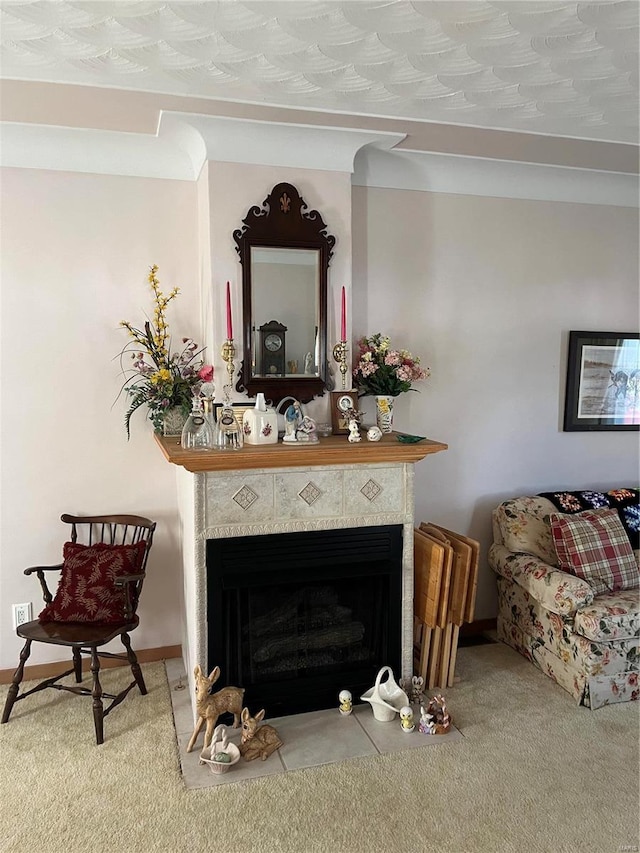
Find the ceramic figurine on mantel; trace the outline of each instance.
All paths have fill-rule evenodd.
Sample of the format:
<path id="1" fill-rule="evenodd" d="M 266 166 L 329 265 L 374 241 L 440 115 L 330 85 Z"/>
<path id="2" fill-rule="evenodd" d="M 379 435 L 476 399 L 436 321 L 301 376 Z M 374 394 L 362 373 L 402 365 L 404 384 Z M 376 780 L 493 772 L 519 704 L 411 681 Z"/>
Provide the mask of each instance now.
<path id="1" fill-rule="evenodd" d="M 360 412 L 352 408 L 345 413 L 349 432 L 348 437 L 348 441 L 352 443 L 356 443 L 361 441 L 360 431 L 360 426 L 361 412 Z"/>
<path id="2" fill-rule="evenodd" d="M 298 442 L 316 444 L 319 440 L 317 434 L 316 422 L 310 417 L 305 414 L 296 433 L 296 438 Z"/>
<path id="3" fill-rule="evenodd" d="M 352 700 L 352 696 L 351 692 L 345 689 L 339 692 L 339 710 L 341 715 L 346 716 L 350 715 L 353 709 Z"/>
<path id="4" fill-rule="evenodd" d="M 283 443 L 297 443 L 297 431 L 302 422 L 303 417 L 301 404 L 295 399 L 287 408 L 284 415 L 285 421 L 285 433 L 283 439 Z"/>

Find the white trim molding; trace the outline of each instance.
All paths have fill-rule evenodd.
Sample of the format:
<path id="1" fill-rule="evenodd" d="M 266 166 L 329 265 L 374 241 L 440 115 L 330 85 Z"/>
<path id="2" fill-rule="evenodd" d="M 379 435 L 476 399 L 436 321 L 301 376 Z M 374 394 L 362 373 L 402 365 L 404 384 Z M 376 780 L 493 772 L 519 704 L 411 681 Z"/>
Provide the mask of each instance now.
<path id="1" fill-rule="evenodd" d="M 0 166 L 192 181 L 196 181 L 206 160 L 351 173 L 353 185 L 431 192 L 631 207 L 639 207 L 640 185 L 638 176 L 632 174 L 395 148 L 406 136 L 400 133 L 288 123 L 268 122 L 161 110 L 156 134 L 151 134 L 9 122 L 0 123 Z"/>
<path id="2" fill-rule="evenodd" d="M 405 139 L 404 133 L 374 132 L 357 129 L 267 122 L 162 111 L 156 135 L 60 126 L 5 122 L 0 123 L 0 166 L 196 181 L 206 160 L 310 169 L 352 173 L 357 152 L 364 146 L 392 147 Z"/>
<path id="3" fill-rule="evenodd" d="M 193 128 L 204 142 L 204 156 L 207 160 L 268 166 L 301 168 L 337 172 L 353 172 L 356 154 L 364 147 L 373 146 L 388 150 L 405 139 L 405 134 L 389 132 L 374 132 L 360 129 L 262 121 L 188 113 L 181 113 L 162 111 L 157 135 L 162 138 L 167 134 L 175 134 L 176 128 Z M 192 149 L 193 170 L 197 176 L 204 162 L 202 150 Z"/>
<path id="4" fill-rule="evenodd" d="M 358 153 L 352 181 L 357 186 L 403 189 L 431 192 L 457 194 L 631 207 L 639 207 L 639 176 L 625 173 L 599 171 L 559 166 L 480 158 L 429 152 L 403 150 L 384 151 L 369 147 Z"/>

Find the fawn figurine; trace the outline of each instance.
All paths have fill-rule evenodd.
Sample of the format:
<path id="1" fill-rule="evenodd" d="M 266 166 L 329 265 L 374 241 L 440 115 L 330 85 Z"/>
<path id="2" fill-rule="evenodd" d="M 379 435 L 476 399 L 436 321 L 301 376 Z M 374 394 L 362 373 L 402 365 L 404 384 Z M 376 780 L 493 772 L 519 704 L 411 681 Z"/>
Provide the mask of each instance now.
<path id="1" fill-rule="evenodd" d="M 204 743 L 205 748 L 210 745 L 214 729 L 220 715 L 225 712 L 232 712 L 234 719 L 233 725 L 237 728 L 240 724 L 240 718 L 244 693 L 244 689 L 231 686 L 223 688 L 215 693 L 211 694 L 210 690 L 220 676 L 220 669 L 217 665 L 207 679 L 202 671 L 200 665 L 196 665 L 194 672 L 196 684 L 196 709 L 199 717 L 187 747 L 187 752 L 191 752 L 202 728 L 206 722 L 206 727 Z"/>
<path id="2" fill-rule="evenodd" d="M 275 728 L 270 725 L 259 725 L 265 715 L 265 709 L 262 710 L 252 718 L 247 707 L 242 712 L 242 729 L 240 751 L 245 760 L 250 761 L 259 757 L 264 761 L 283 744 Z"/>

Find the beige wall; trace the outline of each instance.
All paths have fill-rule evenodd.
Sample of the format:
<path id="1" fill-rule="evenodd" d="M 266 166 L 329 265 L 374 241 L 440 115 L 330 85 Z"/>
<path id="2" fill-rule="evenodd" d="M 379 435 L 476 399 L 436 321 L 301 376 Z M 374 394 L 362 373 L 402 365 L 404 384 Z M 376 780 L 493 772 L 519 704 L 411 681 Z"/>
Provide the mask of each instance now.
<path id="1" fill-rule="evenodd" d="M 11 625 L 11 604 L 33 601 L 35 617 L 42 607 L 38 580 L 22 575 L 26 566 L 59 562 L 66 526 L 59 521 L 61 513 L 136 512 L 160 522 L 140 609 L 141 623 L 136 642 L 138 649 L 180 643 L 181 566 L 174 471 L 162 459 L 142 410 L 133 415 L 131 440 L 127 442 L 124 428 L 125 400 L 113 404 L 121 383 L 117 355 L 128 339 L 118 324 L 123 318 L 137 324 L 152 314 L 151 290 L 146 280 L 149 265 L 156 262 L 164 291 L 180 285 L 182 293 L 169 309 L 170 331 L 201 340 L 197 282 L 196 183 L 54 172 L 4 169 L 1 180 L 1 357 L 1 450 L 0 669 L 15 666 L 20 645 Z M 38 644 L 29 663 L 40 663 L 62 658 L 58 650 Z"/>
<path id="2" fill-rule="evenodd" d="M 1 474 L 0 669 L 14 667 L 20 647 L 11 625 L 11 604 L 32 600 L 39 610 L 38 582 L 21 574 L 25 566 L 58 560 L 64 527 L 57 521 L 62 512 L 132 511 L 147 514 L 160 522 L 141 610 L 137 647 L 151 648 L 180 642 L 181 571 L 174 470 L 162 460 L 141 411 L 134 418 L 131 442 L 125 441 L 123 399 L 111 407 L 119 388 L 117 354 L 126 341 L 119 320 L 141 321 L 152 309 L 146 273 L 155 261 L 165 290 L 179 284 L 183 293 L 170 309 L 170 331 L 219 345 L 224 329 L 224 281 L 239 288 L 240 272 L 230 235 L 252 204 L 260 203 L 277 180 L 290 180 L 321 213 L 338 241 L 330 269 L 329 343 L 337 333 L 340 285 L 348 286 L 351 239 L 349 176 L 306 171 L 208 164 L 198 183 L 18 169 L 4 169 L 1 181 Z M 353 190 L 353 336 L 381 330 L 422 357 L 434 372 L 419 394 L 404 395 L 397 402 L 398 427 L 448 442 L 451 449 L 419 463 L 416 472 L 417 519 L 432 519 L 488 542 L 490 509 L 503 497 L 560 486 L 610 485 L 638 481 L 637 435 L 620 433 L 566 434 L 560 429 L 568 329 L 629 330 L 638 317 L 637 213 L 627 209 L 358 188 Z M 494 615 L 494 580 L 483 566 L 477 616 Z M 33 664 L 55 659 L 57 652 L 40 648 L 31 656 Z M 239 290 L 234 290 L 234 322 L 240 331 Z"/>
<path id="3" fill-rule="evenodd" d="M 568 330 L 632 331 L 638 329 L 638 211 L 626 208 L 479 197 L 357 187 L 353 193 L 353 295 L 354 337 L 381 330 L 433 368 L 432 378 L 396 401 L 397 428 L 447 442 L 451 448 L 416 465 L 416 521 L 434 521 L 479 539 L 484 547 L 476 616 L 482 618 L 495 615 L 495 580 L 486 565 L 491 509 L 504 498 L 558 488 L 579 488 L 637 484 L 639 469 L 638 433 L 627 432 L 564 433 L 562 427 Z"/>

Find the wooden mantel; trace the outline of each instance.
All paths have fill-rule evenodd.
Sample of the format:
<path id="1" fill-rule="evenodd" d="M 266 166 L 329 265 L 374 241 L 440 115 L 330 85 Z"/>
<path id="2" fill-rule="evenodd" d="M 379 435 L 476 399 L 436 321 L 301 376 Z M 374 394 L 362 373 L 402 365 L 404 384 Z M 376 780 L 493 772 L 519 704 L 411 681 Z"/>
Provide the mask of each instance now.
<path id="1" fill-rule="evenodd" d="M 368 442 L 365 437 L 360 443 L 349 443 L 346 435 L 335 435 L 325 438 L 320 438 L 317 444 L 298 444 L 246 445 L 240 450 L 228 451 L 200 451 L 186 450 L 180 447 L 180 436 L 168 437 L 155 433 L 155 438 L 165 457 L 170 463 L 180 466 L 193 473 L 274 468 L 387 463 L 416 463 L 426 456 L 447 449 L 449 445 L 428 439 L 412 444 L 399 443 L 397 433 L 385 434 L 379 442 Z"/>

